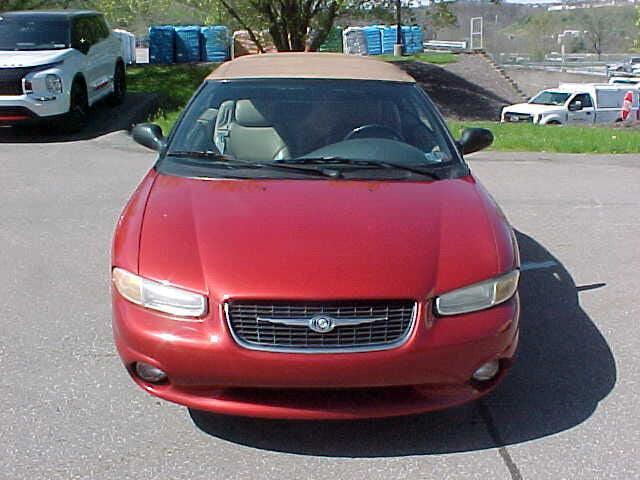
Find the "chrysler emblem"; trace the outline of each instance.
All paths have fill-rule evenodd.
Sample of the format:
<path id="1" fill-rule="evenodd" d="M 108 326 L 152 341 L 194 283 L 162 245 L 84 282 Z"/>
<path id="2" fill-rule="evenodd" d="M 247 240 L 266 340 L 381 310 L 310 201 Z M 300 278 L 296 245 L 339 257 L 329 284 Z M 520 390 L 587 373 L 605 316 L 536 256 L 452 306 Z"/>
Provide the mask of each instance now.
<path id="1" fill-rule="evenodd" d="M 326 316 L 315 316 L 309 320 L 308 327 L 312 330 L 318 333 L 326 333 L 331 332 L 335 328 L 336 324 L 335 320 L 333 318 Z"/>

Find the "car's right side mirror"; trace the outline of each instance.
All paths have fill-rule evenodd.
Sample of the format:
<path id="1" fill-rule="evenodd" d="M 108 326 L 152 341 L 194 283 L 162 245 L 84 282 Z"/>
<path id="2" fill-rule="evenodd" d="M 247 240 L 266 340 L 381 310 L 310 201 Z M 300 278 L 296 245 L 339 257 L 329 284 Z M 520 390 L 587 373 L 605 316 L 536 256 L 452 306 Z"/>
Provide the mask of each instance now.
<path id="1" fill-rule="evenodd" d="M 488 147 L 493 143 L 494 137 L 490 130 L 482 128 L 465 128 L 463 131 L 459 141 L 457 142 L 463 155 L 479 151 Z"/>
<path id="2" fill-rule="evenodd" d="M 161 127 L 155 124 L 149 123 L 143 123 L 135 126 L 132 131 L 132 137 L 134 141 L 150 149 L 157 151 L 161 151 L 166 146 L 166 142 Z"/>

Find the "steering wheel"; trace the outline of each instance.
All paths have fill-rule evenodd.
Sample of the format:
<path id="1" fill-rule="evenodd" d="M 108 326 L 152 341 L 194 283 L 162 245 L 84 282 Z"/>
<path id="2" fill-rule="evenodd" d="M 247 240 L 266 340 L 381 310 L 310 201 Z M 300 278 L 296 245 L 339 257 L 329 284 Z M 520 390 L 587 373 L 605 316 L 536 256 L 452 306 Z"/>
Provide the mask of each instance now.
<path id="1" fill-rule="evenodd" d="M 404 142 L 404 139 L 400 133 L 389 127 L 378 124 L 368 124 L 355 128 L 344 137 L 343 141 L 345 141 L 357 138 L 385 138 Z"/>

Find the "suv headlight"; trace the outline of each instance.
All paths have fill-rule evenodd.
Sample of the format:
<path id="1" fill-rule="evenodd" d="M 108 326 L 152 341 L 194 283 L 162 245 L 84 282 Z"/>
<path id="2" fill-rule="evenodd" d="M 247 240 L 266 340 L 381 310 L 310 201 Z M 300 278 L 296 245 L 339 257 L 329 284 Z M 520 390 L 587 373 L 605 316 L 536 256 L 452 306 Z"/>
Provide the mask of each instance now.
<path id="1" fill-rule="evenodd" d="M 56 94 L 61 94 L 63 90 L 62 79 L 61 77 L 55 74 L 47 74 L 45 78 L 45 85 L 48 91 L 48 92 Z"/>
<path id="2" fill-rule="evenodd" d="M 492 279 L 448 292 L 436 298 L 435 304 L 436 312 L 441 315 L 454 315 L 472 312 L 489 308 L 502 303 L 510 299 L 515 293 L 517 289 L 520 272 L 516 269 L 508 273 Z"/>
<path id="3" fill-rule="evenodd" d="M 112 281 L 118 292 L 126 299 L 133 303 L 147 308 L 182 317 L 199 317 L 205 314 L 207 309 L 206 297 L 202 295 L 144 278 L 120 268 L 114 268 L 112 272 Z"/>

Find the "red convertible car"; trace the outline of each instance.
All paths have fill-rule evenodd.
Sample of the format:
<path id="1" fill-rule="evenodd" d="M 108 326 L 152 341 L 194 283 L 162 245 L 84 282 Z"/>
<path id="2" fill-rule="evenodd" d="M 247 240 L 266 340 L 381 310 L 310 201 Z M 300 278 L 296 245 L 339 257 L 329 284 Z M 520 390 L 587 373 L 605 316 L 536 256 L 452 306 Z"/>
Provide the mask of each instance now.
<path id="1" fill-rule="evenodd" d="M 331 54 L 296 53 L 244 57 L 220 66 L 201 86 L 167 139 L 157 125 L 139 124 L 133 131 L 134 140 L 159 152 L 158 160 L 132 195 L 119 220 L 115 234 L 112 259 L 113 330 L 118 351 L 133 380 L 152 395 L 199 410 L 242 416 L 299 419 L 346 419 L 404 415 L 444 408 L 480 398 L 499 382 L 512 364 L 519 333 L 519 255 L 514 233 L 500 209 L 470 171 L 462 155 L 487 147 L 494 139 L 487 129 L 467 129 L 456 143 L 434 105 L 412 78 L 396 67 L 382 61 Z"/>

